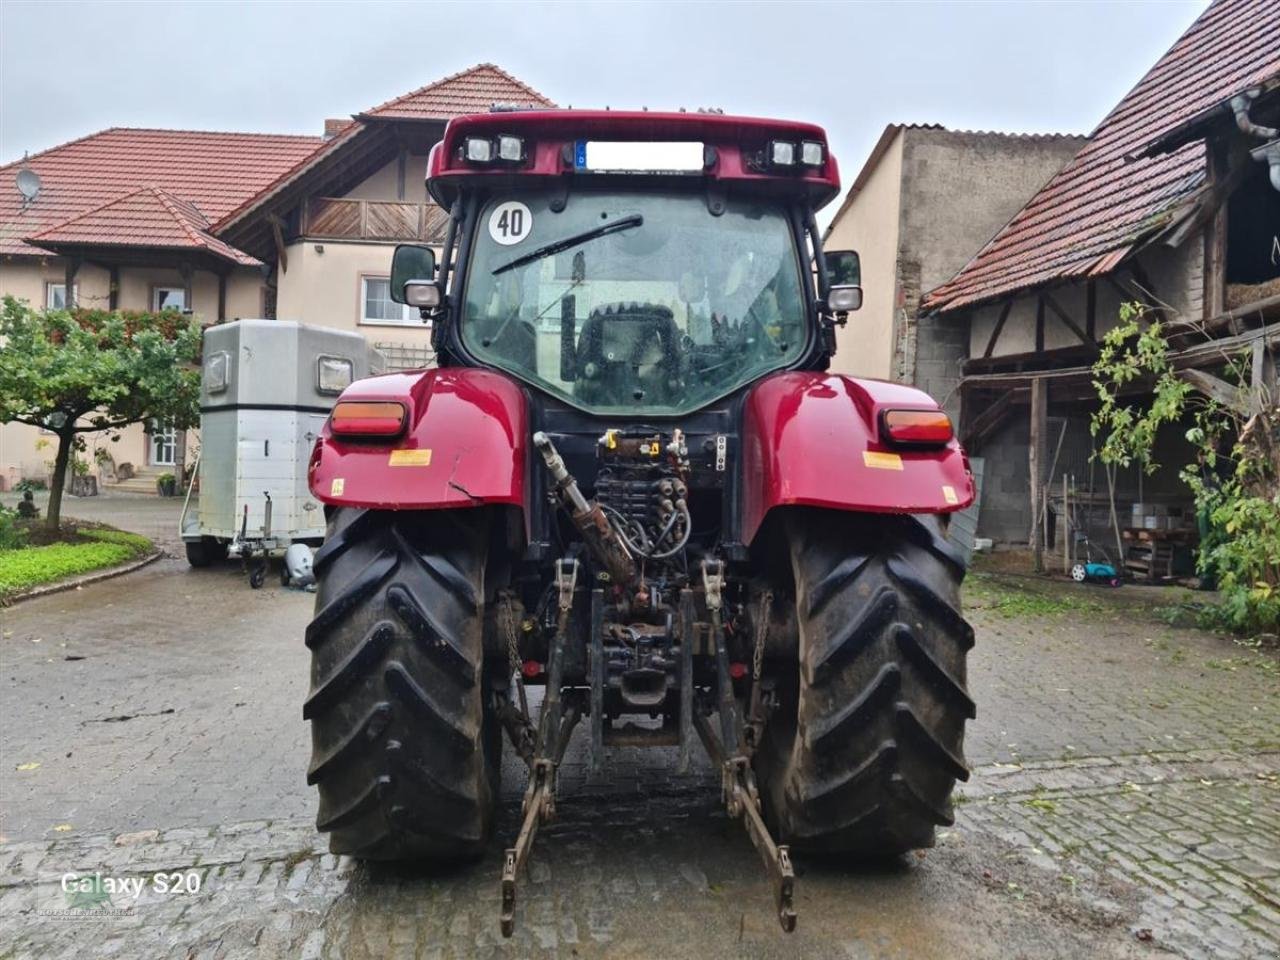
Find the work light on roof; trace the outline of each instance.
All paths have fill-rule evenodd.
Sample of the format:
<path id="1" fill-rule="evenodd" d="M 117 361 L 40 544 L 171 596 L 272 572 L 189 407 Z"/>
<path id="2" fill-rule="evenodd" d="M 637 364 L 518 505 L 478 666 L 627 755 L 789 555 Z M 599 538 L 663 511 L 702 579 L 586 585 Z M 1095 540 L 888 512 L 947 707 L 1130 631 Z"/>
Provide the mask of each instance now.
<path id="1" fill-rule="evenodd" d="M 800 145 L 800 161 L 802 165 L 812 167 L 821 167 L 824 161 L 824 147 L 821 142 L 811 141 L 803 141 Z"/>
<path id="2" fill-rule="evenodd" d="M 495 143 L 489 138 L 470 137 L 465 139 L 465 155 L 468 162 L 476 164 L 491 164 L 495 158 Z"/>
<path id="3" fill-rule="evenodd" d="M 771 141 L 768 146 L 768 157 L 771 165 L 777 167 L 794 167 L 797 160 L 796 151 L 796 144 L 788 141 Z"/>
<path id="4" fill-rule="evenodd" d="M 798 143 L 780 140 L 775 140 L 768 143 L 766 154 L 768 163 L 771 167 L 789 170 L 805 167 L 816 169 L 823 167 L 825 159 L 825 145 L 819 141 L 802 141 Z"/>
<path id="5" fill-rule="evenodd" d="M 510 135 L 499 135 L 498 140 L 498 160 L 509 163 L 519 163 L 525 159 L 525 150 L 523 138 Z"/>
<path id="6" fill-rule="evenodd" d="M 464 142 L 464 155 L 467 162 L 477 165 L 504 164 L 520 164 L 526 159 L 525 144 L 523 138 L 511 135 L 500 135 L 494 138 L 486 137 L 467 137 Z"/>

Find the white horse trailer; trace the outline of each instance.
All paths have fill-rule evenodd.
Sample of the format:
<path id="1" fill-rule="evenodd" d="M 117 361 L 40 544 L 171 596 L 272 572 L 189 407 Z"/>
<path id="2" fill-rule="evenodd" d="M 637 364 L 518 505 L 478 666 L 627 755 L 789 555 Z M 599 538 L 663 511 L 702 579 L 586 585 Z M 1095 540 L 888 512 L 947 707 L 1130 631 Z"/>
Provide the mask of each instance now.
<path id="1" fill-rule="evenodd" d="M 192 511 L 190 491 L 180 524 L 189 563 L 199 568 L 233 555 L 242 558 L 249 569 L 251 586 L 260 586 L 265 578 L 267 557 L 283 553 L 292 543 L 319 544 L 326 528 L 322 505 L 310 495 L 306 475 L 312 447 L 337 397 L 352 381 L 381 371 L 381 357 L 360 334 L 284 321 L 248 319 L 209 327 L 204 331 L 201 397 L 201 450 L 197 466 L 199 481 L 198 507 Z"/>

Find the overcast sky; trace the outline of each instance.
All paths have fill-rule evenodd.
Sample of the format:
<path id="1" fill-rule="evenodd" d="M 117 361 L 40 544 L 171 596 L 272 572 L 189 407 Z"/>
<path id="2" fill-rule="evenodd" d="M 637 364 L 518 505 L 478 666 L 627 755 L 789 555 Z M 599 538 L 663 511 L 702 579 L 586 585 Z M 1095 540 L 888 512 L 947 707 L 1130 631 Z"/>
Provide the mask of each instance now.
<path id="1" fill-rule="evenodd" d="M 52 1 L 0 0 L 0 163 L 114 125 L 320 134 L 324 119 L 352 114 L 480 61 L 493 61 L 562 105 L 654 109 L 714 106 L 729 112 L 811 120 L 826 126 L 847 184 L 888 122 L 936 122 L 956 128 L 1033 132 L 1088 132 L 1208 4 L 1203 0 L 1075 0 L 1071 2 L 722 3 L 236 2 L 69 3 Z"/>

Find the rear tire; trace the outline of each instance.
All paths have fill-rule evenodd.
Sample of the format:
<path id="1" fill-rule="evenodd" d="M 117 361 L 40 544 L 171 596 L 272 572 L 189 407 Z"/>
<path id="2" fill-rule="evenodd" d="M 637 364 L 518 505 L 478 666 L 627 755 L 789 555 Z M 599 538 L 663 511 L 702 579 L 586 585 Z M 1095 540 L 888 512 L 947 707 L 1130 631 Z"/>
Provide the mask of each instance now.
<path id="1" fill-rule="evenodd" d="M 311 691 L 302 713 L 311 723 L 313 754 L 306 780 L 319 788 L 318 830 L 330 833 L 331 852 L 378 860 L 430 858 L 441 862 L 473 857 L 483 852 L 492 831 L 500 761 L 501 729 L 484 702 L 485 681 L 482 642 L 489 517 L 484 510 L 443 510 L 414 513 L 342 508 L 332 511 L 326 540 L 313 559 L 317 586 L 316 612 L 305 637 L 312 654 Z"/>
<path id="2" fill-rule="evenodd" d="M 962 750 L 964 723 L 975 716 L 975 706 L 966 689 L 965 654 L 973 644 L 973 631 L 959 613 L 959 590 L 965 570 L 963 559 L 943 537 L 937 517 L 851 515 L 803 508 L 782 518 L 793 571 L 800 643 L 798 668 L 780 684 L 781 704 L 770 721 L 756 763 L 768 814 L 781 839 L 800 851 L 870 857 L 890 856 L 933 844 L 935 827 L 954 823 L 950 796 L 956 780 L 969 778 Z"/>
<path id="3" fill-rule="evenodd" d="M 226 560 L 228 553 L 228 544 L 210 537 L 202 537 L 197 541 L 186 541 L 185 546 L 186 555 L 189 565 L 194 568 L 205 568 Z"/>

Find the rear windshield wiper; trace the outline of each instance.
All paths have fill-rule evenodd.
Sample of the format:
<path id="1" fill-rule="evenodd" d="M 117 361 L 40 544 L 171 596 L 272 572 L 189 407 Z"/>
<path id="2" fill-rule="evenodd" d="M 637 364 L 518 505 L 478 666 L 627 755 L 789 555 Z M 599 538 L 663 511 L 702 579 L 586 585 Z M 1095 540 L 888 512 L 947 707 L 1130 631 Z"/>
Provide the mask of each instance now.
<path id="1" fill-rule="evenodd" d="M 540 247 L 493 270 L 492 275 L 498 275 L 563 251 L 591 240 L 619 231 L 643 225 L 643 215 L 633 214 L 578 234 L 567 237 Z"/>

